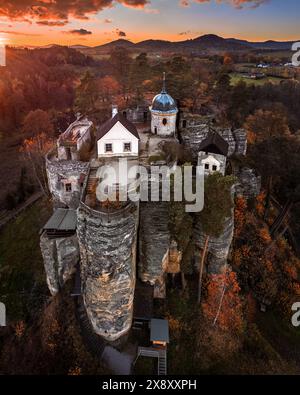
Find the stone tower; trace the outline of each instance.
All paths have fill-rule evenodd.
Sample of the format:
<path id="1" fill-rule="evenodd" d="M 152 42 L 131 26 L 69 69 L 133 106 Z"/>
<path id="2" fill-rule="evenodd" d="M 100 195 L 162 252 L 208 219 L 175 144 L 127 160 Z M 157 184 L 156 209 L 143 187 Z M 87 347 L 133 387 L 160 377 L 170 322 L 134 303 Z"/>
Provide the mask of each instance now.
<path id="1" fill-rule="evenodd" d="M 152 133 L 160 136 L 169 137 L 175 136 L 176 126 L 176 120 L 178 111 L 176 103 L 174 99 L 167 93 L 166 88 L 165 74 L 164 72 L 163 81 L 163 87 L 161 93 L 155 96 L 152 103 L 152 106 L 150 106 L 151 116 L 151 131 Z"/>

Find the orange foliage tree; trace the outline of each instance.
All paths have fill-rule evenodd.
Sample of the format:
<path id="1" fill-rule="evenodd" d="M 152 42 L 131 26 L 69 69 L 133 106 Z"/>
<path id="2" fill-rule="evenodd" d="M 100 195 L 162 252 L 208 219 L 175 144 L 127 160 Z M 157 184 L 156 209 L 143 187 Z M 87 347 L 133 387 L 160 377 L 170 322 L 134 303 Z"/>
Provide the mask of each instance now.
<path id="1" fill-rule="evenodd" d="M 206 297 L 202 304 L 203 317 L 213 325 L 225 331 L 230 331 L 238 333 L 242 331 L 243 325 L 242 305 L 240 295 L 240 288 L 237 279 L 236 273 L 228 269 L 223 274 L 215 274 L 209 275 L 206 290 Z"/>
<path id="2" fill-rule="evenodd" d="M 255 143 L 269 140 L 275 137 L 279 137 L 286 136 L 290 135 L 290 131 L 288 125 L 287 117 L 282 112 L 278 111 L 271 111 L 269 110 L 257 109 L 253 115 L 249 115 L 246 121 L 244 126 L 248 133 L 248 139 L 249 143 Z"/>
<path id="3" fill-rule="evenodd" d="M 47 152 L 49 152 L 53 145 L 53 141 L 44 133 L 40 133 L 33 137 L 24 140 L 20 151 L 24 153 L 26 159 L 28 160 L 32 167 L 34 176 L 36 181 L 44 195 L 47 196 L 49 195 L 47 176 L 46 172 L 45 163 L 45 156 Z"/>

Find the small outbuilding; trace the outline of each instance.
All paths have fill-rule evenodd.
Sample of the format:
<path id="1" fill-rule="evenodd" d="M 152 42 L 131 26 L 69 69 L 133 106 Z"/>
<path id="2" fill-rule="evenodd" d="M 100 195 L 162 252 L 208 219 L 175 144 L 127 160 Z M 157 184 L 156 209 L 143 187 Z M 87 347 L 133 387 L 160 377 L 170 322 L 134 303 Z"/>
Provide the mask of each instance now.
<path id="1" fill-rule="evenodd" d="M 168 321 L 163 319 L 151 319 L 150 324 L 150 339 L 153 345 L 157 345 L 165 347 L 169 342 L 169 328 Z"/>
<path id="2" fill-rule="evenodd" d="M 53 238 L 66 237 L 74 235 L 76 231 L 77 221 L 77 217 L 76 210 L 57 208 L 51 217 L 43 228 L 49 238 Z"/>
<path id="3" fill-rule="evenodd" d="M 226 166 L 226 162 L 228 154 L 229 149 L 229 145 L 218 133 L 210 131 L 206 139 L 201 142 L 199 147 L 198 162 L 198 166 L 202 165 L 204 168 L 205 175 L 213 174 L 215 172 L 219 172 L 223 175 L 225 175 Z"/>

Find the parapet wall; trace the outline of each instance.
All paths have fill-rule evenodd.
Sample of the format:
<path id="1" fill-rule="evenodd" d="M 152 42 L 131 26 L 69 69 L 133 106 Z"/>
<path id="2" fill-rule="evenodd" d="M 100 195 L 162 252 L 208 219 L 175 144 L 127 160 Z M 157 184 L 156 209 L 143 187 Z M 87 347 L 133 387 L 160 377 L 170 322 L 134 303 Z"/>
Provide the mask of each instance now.
<path id="1" fill-rule="evenodd" d="M 75 210 L 79 205 L 80 200 L 80 196 L 86 176 L 87 176 L 89 168 L 89 163 L 77 161 L 58 160 L 56 156 L 56 149 L 46 156 L 46 168 L 48 179 L 49 188 L 53 197 L 54 207 L 68 207 Z M 71 191 L 67 190 L 66 184 L 71 184 Z"/>

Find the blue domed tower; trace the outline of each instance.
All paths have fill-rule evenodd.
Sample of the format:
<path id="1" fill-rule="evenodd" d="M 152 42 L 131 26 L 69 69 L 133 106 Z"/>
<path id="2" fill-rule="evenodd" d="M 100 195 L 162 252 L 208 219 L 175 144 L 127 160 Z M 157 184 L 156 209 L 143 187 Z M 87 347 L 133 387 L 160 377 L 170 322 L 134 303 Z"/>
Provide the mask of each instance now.
<path id="1" fill-rule="evenodd" d="M 151 129 L 152 133 L 160 136 L 169 137 L 175 136 L 176 126 L 176 120 L 178 111 L 176 103 L 174 99 L 168 94 L 166 90 L 165 74 L 164 72 L 163 81 L 163 88 L 160 94 L 156 95 L 153 100 L 152 105 L 150 108 L 151 114 Z"/>

